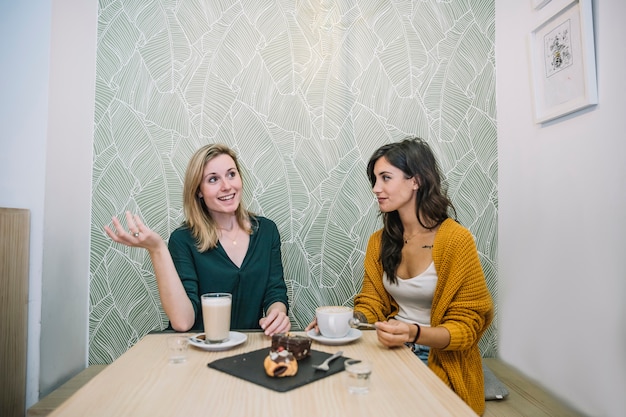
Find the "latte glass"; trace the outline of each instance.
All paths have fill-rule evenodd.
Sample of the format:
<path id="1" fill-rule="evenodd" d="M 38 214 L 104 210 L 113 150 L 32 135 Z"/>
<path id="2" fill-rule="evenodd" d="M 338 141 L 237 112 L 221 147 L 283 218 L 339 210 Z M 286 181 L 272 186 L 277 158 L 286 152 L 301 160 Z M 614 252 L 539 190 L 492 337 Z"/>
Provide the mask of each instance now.
<path id="1" fill-rule="evenodd" d="M 232 295 L 228 293 L 209 293 L 201 295 L 201 300 L 206 343 L 220 343 L 228 340 L 230 328 L 231 307 L 232 301 Z"/>

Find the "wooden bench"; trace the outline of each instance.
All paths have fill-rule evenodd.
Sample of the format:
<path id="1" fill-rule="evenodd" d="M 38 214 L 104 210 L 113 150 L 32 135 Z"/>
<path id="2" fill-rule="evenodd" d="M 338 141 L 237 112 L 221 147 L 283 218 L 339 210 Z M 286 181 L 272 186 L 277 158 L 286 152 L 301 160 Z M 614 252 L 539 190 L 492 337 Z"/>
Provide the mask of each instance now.
<path id="1" fill-rule="evenodd" d="M 504 400 L 487 401 L 483 417 L 586 417 L 569 406 L 535 382 L 522 374 L 513 367 L 495 358 L 483 358 L 484 362 L 508 389 L 509 395 Z"/>
<path id="2" fill-rule="evenodd" d="M 55 390 L 50 393 L 28 409 L 26 416 L 29 417 L 34 417 L 47 416 L 62 403 L 106 367 L 106 365 L 91 365 L 79 373 Z"/>

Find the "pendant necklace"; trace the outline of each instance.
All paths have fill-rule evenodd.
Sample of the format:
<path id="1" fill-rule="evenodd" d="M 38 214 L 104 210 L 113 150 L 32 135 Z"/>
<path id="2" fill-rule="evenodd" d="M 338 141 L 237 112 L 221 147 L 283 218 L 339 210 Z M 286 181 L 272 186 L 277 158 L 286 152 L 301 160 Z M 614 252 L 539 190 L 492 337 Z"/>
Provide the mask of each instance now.
<path id="1" fill-rule="evenodd" d="M 416 232 L 416 233 L 408 237 L 403 239 L 404 240 L 404 244 L 408 244 L 409 241 L 419 234 L 419 232 Z M 424 245 L 420 247 L 423 249 L 432 249 L 434 245 Z"/>
<path id="2" fill-rule="evenodd" d="M 404 243 L 406 244 L 418 234 L 420 232 L 416 232 L 416 233 L 412 235 L 407 238 L 404 238 Z"/>
<path id="3" fill-rule="evenodd" d="M 230 240 L 231 240 L 233 246 L 237 246 L 237 240 L 236 240 L 239 230 L 240 229 L 235 230 L 235 233 L 233 237 L 232 238 L 225 233 L 225 230 L 227 229 L 220 229 L 224 232 L 222 232 L 222 236 L 227 238 Z"/>

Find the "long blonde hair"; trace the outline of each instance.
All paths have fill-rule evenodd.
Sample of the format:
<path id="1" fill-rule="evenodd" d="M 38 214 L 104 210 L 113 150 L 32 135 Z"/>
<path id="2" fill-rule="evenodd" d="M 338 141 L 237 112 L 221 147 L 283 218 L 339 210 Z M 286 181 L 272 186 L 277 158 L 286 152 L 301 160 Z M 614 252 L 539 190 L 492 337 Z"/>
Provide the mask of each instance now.
<path id="1" fill-rule="evenodd" d="M 243 180 L 239 163 L 235 152 L 226 145 L 217 143 L 203 146 L 194 153 L 189 161 L 185 175 L 183 194 L 183 206 L 186 219 L 185 224 L 191 231 L 192 235 L 196 241 L 196 246 L 199 251 L 203 252 L 216 247 L 219 239 L 218 227 L 215 221 L 211 216 L 203 199 L 198 196 L 206 164 L 217 156 L 225 154 L 231 157 L 235 163 L 237 171 Z M 235 212 L 239 226 L 251 235 L 250 221 L 252 213 L 243 207 L 241 202 Z"/>

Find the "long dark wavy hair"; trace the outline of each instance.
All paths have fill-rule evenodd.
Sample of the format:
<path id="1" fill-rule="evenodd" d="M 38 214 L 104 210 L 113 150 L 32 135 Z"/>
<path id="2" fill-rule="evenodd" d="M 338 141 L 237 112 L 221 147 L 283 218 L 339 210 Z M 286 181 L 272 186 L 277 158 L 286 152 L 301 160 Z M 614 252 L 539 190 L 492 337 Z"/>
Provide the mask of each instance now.
<path id="1" fill-rule="evenodd" d="M 447 191 L 436 159 L 429 145 L 422 138 L 410 137 L 399 142 L 383 145 L 372 154 L 367 166 L 367 174 L 373 188 L 376 182 L 376 176 L 374 172 L 374 165 L 383 156 L 389 163 L 403 172 L 406 179 L 415 178 L 419 187 L 416 193 L 416 216 L 420 225 L 427 229 L 433 230 L 449 217 L 449 209 L 456 218 L 455 208 L 447 195 Z M 389 282 L 393 284 L 397 283 L 396 272 L 402 258 L 401 254 L 404 243 L 404 228 L 397 211 L 382 213 L 383 221 L 383 228 L 381 246 L 380 260 Z"/>

